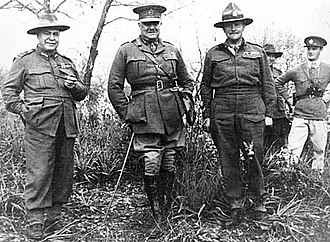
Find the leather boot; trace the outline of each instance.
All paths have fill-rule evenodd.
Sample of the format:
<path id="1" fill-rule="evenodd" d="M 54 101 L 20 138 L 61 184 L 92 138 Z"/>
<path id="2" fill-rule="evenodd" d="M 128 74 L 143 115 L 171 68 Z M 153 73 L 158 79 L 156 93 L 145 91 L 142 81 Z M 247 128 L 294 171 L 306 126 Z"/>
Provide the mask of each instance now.
<path id="1" fill-rule="evenodd" d="M 44 209 L 32 209 L 27 211 L 27 217 L 28 221 L 27 230 L 27 236 L 29 239 L 36 240 L 41 240 L 43 239 L 44 219 Z"/>
<path id="2" fill-rule="evenodd" d="M 161 223 L 160 207 L 158 195 L 158 186 L 157 188 L 158 182 L 158 176 L 149 176 L 145 175 L 144 177 L 145 189 L 147 196 L 149 200 L 153 216 L 157 223 Z"/>
<path id="3" fill-rule="evenodd" d="M 45 230 L 45 234 L 51 234 L 58 230 L 60 230 L 62 227 L 61 218 L 62 204 L 58 203 L 54 203 L 52 207 L 46 209 L 46 213 Z"/>
<path id="4" fill-rule="evenodd" d="M 166 179 L 165 196 L 165 209 L 167 214 L 170 210 L 172 205 L 173 200 L 172 197 L 173 186 L 175 179 L 175 172 L 166 172 Z"/>

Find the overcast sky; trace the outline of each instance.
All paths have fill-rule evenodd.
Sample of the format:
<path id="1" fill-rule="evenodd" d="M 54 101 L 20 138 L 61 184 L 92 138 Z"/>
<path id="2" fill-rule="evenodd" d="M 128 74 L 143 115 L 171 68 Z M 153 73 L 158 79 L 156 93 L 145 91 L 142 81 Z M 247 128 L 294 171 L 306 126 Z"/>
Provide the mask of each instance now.
<path id="1" fill-rule="evenodd" d="M 242 10 L 246 17 L 251 17 L 255 21 L 245 29 L 244 36 L 261 33 L 266 27 L 275 31 L 290 31 L 301 40 L 310 35 L 317 35 L 325 38 L 329 43 L 325 48 L 322 56 L 324 61 L 330 62 L 330 0 L 278 0 L 274 1 L 262 0 L 236 0 L 235 2 Z M 184 58 L 193 61 L 198 61 L 197 36 L 200 48 L 205 51 L 214 45 L 224 40 L 223 30 L 212 27 L 214 23 L 220 21 L 223 9 L 228 5 L 229 1 L 209 0 L 201 0 L 185 1 L 184 3 L 183 8 L 163 18 L 163 25 L 161 31 L 161 37 L 179 46 L 182 50 Z M 21 52 L 36 47 L 36 37 L 25 33 L 33 24 L 35 18 L 31 13 L 5 10 L 0 10 L 1 35 L 0 44 L 0 66 L 9 67 L 14 56 Z M 86 10 L 84 15 L 75 14 L 75 19 L 69 19 L 59 15 L 60 20 L 65 21 L 72 28 L 61 34 L 60 51 L 70 57 L 74 56 L 79 58 L 79 54 L 85 58 L 88 58 L 88 49 L 101 13 L 101 7 L 91 10 Z M 96 70 L 107 73 L 113 59 L 114 55 L 121 43 L 132 40 L 138 36 L 139 30 L 136 21 L 119 20 L 107 26 L 101 38 L 98 60 Z M 112 7 L 109 13 L 109 19 L 119 16 L 133 18 L 137 17 L 129 7 L 116 8 Z M 178 6 L 176 0 L 162 1 L 169 11 Z M 66 12 L 76 13 L 76 9 L 65 9 Z"/>

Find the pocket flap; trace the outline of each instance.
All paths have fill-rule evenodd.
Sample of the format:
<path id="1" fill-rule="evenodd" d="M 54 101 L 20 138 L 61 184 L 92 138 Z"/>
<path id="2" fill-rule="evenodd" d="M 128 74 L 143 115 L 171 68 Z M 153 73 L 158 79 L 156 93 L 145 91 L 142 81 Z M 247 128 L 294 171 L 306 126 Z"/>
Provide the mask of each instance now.
<path id="1" fill-rule="evenodd" d="M 266 117 L 262 114 L 244 114 L 244 118 L 250 121 L 255 122 L 259 122 L 264 120 L 265 118 Z"/>
<path id="2" fill-rule="evenodd" d="M 36 69 L 30 69 L 29 72 L 30 75 L 40 75 L 48 73 L 51 74 L 51 70 L 49 69 L 43 68 L 40 68 Z"/>
<path id="3" fill-rule="evenodd" d="M 248 52 L 244 52 L 242 55 L 243 58 L 254 59 L 261 58 L 261 53 L 253 51 L 250 52 L 249 50 Z"/>
<path id="4" fill-rule="evenodd" d="M 230 56 L 215 56 L 213 57 L 212 58 L 212 62 L 220 62 L 225 61 L 230 59 Z"/>
<path id="5" fill-rule="evenodd" d="M 147 58 L 143 55 L 139 56 L 128 56 L 127 59 L 127 64 L 128 62 L 141 61 L 145 61 L 145 58 Z"/>

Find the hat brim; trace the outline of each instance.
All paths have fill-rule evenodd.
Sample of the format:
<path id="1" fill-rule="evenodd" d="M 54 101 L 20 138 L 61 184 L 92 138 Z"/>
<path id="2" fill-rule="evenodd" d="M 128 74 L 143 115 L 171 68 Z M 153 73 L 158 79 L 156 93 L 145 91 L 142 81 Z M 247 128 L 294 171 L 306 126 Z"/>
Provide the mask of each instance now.
<path id="1" fill-rule="evenodd" d="M 62 25 L 54 25 L 52 26 L 41 26 L 33 28 L 27 31 L 28 34 L 30 34 L 34 35 L 46 30 L 53 29 L 58 30 L 62 32 L 67 30 L 71 27 L 70 26 Z"/>
<path id="2" fill-rule="evenodd" d="M 161 22 L 161 18 L 153 18 L 149 17 L 151 18 L 144 18 L 137 20 L 140 22 L 144 22 L 142 23 L 149 22 Z"/>
<path id="3" fill-rule="evenodd" d="M 218 22 L 214 24 L 214 27 L 219 28 L 223 28 L 225 24 L 229 23 L 238 22 L 244 22 L 244 24 L 245 26 L 251 24 L 253 21 L 253 19 L 249 18 L 244 18 L 240 19 L 235 19 L 229 20 Z"/>
<path id="4" fill-rule="evenodd" d="M 266 50 L 266 54 L 271 54 L 275 56 L 275 58 L 278 58 L 282 56 L 283 54 L 283 52 L 267 52 Z"/>

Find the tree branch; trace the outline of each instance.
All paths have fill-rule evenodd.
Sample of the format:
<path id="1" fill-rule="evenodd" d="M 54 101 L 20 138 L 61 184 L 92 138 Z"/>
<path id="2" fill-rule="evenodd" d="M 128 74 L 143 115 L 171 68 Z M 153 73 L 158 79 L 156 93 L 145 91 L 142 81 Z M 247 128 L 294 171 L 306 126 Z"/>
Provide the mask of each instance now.
<path id="1" fill-rule="evenodd" d="M 11 0 L 6 3 L 2 5 L 0 5 L 0 9 L 3 9 L 7 7 L 5 6 L 7 6 L 15 0 Z"/>
<path id="2" fill-rule="evenodd" d="M 111 5 L 113 1 L 114 0 L 107 0 L 104 6 L 99 23 L 96 31 L 93 37 L 91 46 L 90 50 L 90 54 L 87 63 L 84 73 L 83 81 L 85 85 L 89 88 L 90 88 L 91 83 L 91 79 L 94 66 L 98 51 L 97 49 L 99 40 L 102 33 L 107 14 Z"/>
<path id="3" fill-rule="evenodd" d="M 136 19 L 134 19 L 123 17 L 119 17 L 115 18 L 105 23 L 104 22 L 104 26 L 109 24 L 117 20 L 121 19 L 125 19 L 129 21 L 136 21 Z"/>
<path id="4" fill-rule="evenodd" d="M 54 12 L 57 12 L 58 10 L 61 6 L 62 5 L 68 0 L 63 0 L 63 1 L 59 3 L 57 7 L 55 7 Z"/>

